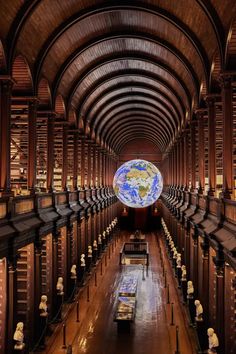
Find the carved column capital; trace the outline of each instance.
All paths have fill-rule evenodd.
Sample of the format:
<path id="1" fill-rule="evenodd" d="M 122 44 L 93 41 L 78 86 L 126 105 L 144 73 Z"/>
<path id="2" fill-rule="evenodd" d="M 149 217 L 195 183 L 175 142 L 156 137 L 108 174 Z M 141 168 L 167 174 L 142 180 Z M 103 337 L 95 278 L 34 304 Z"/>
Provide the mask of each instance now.
<path id="1" fill-rule="evenodd" d="M 236 74 L 236 73 L 232 72 L 223 72 L 220 74 L 219 81 L 222 89 L 230 89 L 231 87 L 232 82 L 234 77 Z"/>
<path id="2" fill-rule="evenodd" d="M 208 258 L 209 256 L 209 243 L 204 237 L 204 239 L 200 244 L 200 246 L 203 252 L 203 256 L 204 258 Z"/>
<path id="3" fill-rule="evenodd" d="M 218 251 L 216 256 L 214 258 L 213 256 L 213 261 L 215 265 L 216 272 L 218 277 L 223 277 L 224 275 L 224 261 L 225 263 L 223 255 Z"/>

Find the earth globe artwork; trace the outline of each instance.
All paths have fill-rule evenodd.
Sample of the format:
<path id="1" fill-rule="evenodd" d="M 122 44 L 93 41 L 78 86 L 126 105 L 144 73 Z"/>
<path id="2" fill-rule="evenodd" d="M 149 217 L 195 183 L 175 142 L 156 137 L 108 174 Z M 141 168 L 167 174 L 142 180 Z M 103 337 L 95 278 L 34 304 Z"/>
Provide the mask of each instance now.
<path id="1" fill-rule="evenodd" d="M 161 173 L 155 165 L 145 160 L 138 159 L 134 160 L 130 160 L 119 167 L 115 174 L 113 181 L 113 188 L 116 195 L 119 200 L 124 204 L 130 207 L 135 208 L 139 208 L 146 207 L 153 204 L 159 197 L 162 191 L 163 185 L 163 181 Z"/>

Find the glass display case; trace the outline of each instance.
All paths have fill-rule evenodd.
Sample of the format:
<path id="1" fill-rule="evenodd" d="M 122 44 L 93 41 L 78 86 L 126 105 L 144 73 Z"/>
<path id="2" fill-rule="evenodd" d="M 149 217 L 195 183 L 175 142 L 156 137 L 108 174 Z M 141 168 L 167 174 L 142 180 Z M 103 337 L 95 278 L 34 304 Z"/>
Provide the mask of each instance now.
<path id="1" fill-rule="evenodd" d="M 131 322 L 134 320 L 135 316 L 136 302 L 137 286 L 138 278 L 135 276 L 124 276 L 119 288 L 118 292 L 117 303 L 116 311 L 114 317 L 114 321 L 119 322 L 117 323 L 122 323 L 122 321 L 127 322 Z"/>

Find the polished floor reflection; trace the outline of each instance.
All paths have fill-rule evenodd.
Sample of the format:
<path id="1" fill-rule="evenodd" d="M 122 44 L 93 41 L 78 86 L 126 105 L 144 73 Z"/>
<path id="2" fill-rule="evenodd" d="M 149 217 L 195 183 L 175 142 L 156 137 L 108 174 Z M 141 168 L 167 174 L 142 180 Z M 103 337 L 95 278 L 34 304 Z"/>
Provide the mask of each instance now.
<path id="1" fill-rule="evenodd" d="M 116 245 L 113 253 L 111 247 L 102 261 L 97 267 L 96 275 L 97 279 L 97 286 L 95 286 L 95 276 L 90 277 L 89 300 L 88 302 L 88 287 L 81 293 L 79 302 L 80 310 L 80 322 L 76 323 L 76 305 L 71 311 L 67 320 L 66 339 L 67 345 L 71 344 L 73 353 L 80 354 L 174 354 L 176 350 L 176 325 L 179 325 L 179 347 L 181 354 L 191 354 L 196 353 L 194 335 L 186 320 L 186 312 L 178 296 L 178 291 L 168 259 L 164 259 L 165 270 L 167 271 L 167 281 L 170 286 L 170 299 L 174 304 L 174 325 L 171 325 L 171 305 L 166 303 L 167 296 L 164 284 L 163 270 L 160 263 L 160 246 L 164 256 L 165 250 L 161 241 L 158 245 L 156 236 L 152 234 L 147 235 L 147 241 L 149 242 L 150 264 L 148 271 L 141 265 L 119 266 L 119 253 L 123 242 L 128 239 L 128 234 L 123 233 Z M 134 323 L 129 328 L 118 331 L 117 324 L 113 319 L 116 307 L 117 290 L 124 274 L 132 274 L 138 275 L 138 282 L 136 315 Z M 48 350 L 44 353 L 67 353 L 62 347 L 63 342 L 62 331 L 59 326 L 57 334 L 48 340 Z"/>

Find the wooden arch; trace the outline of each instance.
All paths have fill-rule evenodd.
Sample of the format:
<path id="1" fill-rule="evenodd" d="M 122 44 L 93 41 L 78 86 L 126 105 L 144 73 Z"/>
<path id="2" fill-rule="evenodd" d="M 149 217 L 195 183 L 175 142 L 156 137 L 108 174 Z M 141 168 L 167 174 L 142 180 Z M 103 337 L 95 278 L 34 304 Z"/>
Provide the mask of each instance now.
<path id="1" fill-rule="evenodd" d="M 64 117 L 65 119 L 66 114 L 65 103 L 63 98 L 61 94 L 58 94 L 55 101 L 55 110 L 56 114 L 57 114 Z"/>
<path id="2" fill-rule="evenodd" d="M 77 116 L 75 110 L 71 108 L 69 111 L 68 116 L 68 120 L 70 125 L 76 125 L 77 121 Z"/>
<path id="3" fill-rule="evenodd" d="M 0 73 L 5 73 L 7 69 L 6 63 L 6 59 L 5 52 L 1 39 L 0 41 Z"/>
<path id="4" fill-rule="evenodd" d="M 33 96 L 34 92 L 33 87 L 33 82 L 31 72 L 27 62 L 23 56 L 22 55 L 18 55 L 15 59 L 12 66 L 12 77 L 14 81 L 13 89 L 13 93 L 17 95 L 26 95 Z"/>
<path id="5" fill-rule="evenodd" d="M 48 82 L 46 78 L 41 78 L 41 79 L 39 83 L 37 91 L 37 95 L 39 99 L 39 106 L 40 106 L 46 109 L 51 109 L 52 105 L 51 90 Z"/>
<path id="6" fill-rule="evenodd" d="M 225 69 L 227 70 L 231 70 L 235 68 L 236 64 L 236 17 L 232 22 L 230 29 L 228 33 L 226 45 L 225 58 Z"/>
<path id="7" fill-rule="evenodd" d="M 220 88 L 219 79 L 220 73 L 222 70 L 221 62 L 219 53 L 218 52 L 214 55 L 211 68 L 211 72 L 209 85 L 209 89 L 211 93 L 215 93 L 220 92 Z"/>

